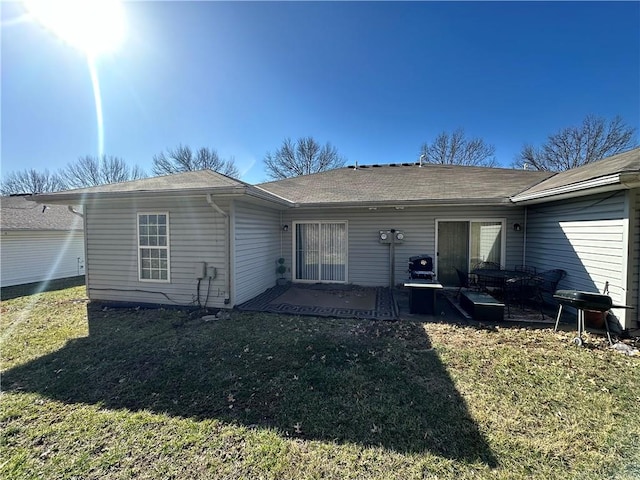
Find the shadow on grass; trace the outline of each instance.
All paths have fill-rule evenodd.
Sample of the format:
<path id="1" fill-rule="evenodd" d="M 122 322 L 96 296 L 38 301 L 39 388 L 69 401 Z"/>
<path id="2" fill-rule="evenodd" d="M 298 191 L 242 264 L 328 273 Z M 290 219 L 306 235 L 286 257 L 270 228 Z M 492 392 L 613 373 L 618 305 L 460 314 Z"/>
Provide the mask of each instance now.
<path id="1" fill-rule="evenodd" d="M 88 307 L 89 337 L 71 340 L 62 349 L 5 372 L 3 382 L 5 391 L 35 392 L 62 402 L 95 404 L 114 409 L 147 410 L 182 417 L 219 420 L 249 427 L 270 427 L 292 437 L 366 445 L 378 445 L 397 452 L 420 453 L 428 452 L 451 459 L 496 465 L 496 460 L 473 420 L 420 323 L 281 316 L 266 314 L 234 314 L 230 320 L 203 321 L 184 312 L 164 310 L 102 310 L 91 303 Z"/>

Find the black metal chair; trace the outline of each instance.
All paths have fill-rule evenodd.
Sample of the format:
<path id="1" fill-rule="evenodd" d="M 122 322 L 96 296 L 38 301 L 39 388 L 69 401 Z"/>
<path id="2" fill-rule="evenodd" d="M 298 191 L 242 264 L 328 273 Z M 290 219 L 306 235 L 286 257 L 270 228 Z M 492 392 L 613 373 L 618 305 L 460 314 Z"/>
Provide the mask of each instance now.
<path id="1" fill-rule="evenodd" d="M 480 262 L 474 266 L 472 270 L 489 269 L 495 269 L 499 270 L 503 268 L 502 267 L 498 262 L 482 261 L 484 262 Z"/>
<path id="2" fill-rule="evenodd" d="M 459 283 L 459 289 L 456 296 L 459 296 L 462 288 L 466 288 L 476 290 L 479 288 L 476 282 L 476 277 L 473 275 L 462 271 L 457 268 L 455 268 L 458 277 Z"/>
<path id="3" fill-rule="evenodd" d="M 491 292 L 497 289 L 501 289 L 503 280 L 502 278 L 496 278 L 492 276 L 484 276 L 478 271 L 485 270 L 502 270 L 502 266 L 498 262 L 483 261 L 478 263 L 473 267 L 472 271 L 477 273 L 477 280 L 478 289 L 484 291 Z"/>
<path id="4" fill-rule="evenodd" d="M 533 275 L 534 275 L 538 272 L 537 271 L 536 267 L 524 265 L 515 265 L 514 267 L 514 271 L 518 271 L 527 273 Z"/>
<path id="5" fill-rule="evenodd" d="M 542 319 L 544 320 L 544 300 L 542 296 L 542 286 L 544 281 L 541 277 L 533 276 L 528 277 L 522 277 L 510 279 L 505 282 L 504 293 L 508 316 L 511 317 L 511 305 L 519 305 L 521 310 L 524 310 L 525 304 L 530 304 L 537 307 L 541 314 Z"/>
<path id="6" fill-rule="evenodd" d="M 561 269 L 552 269 L 537 274 L 536 277 L 542 278 L 540 289 L 542 294 L 548 294 L 553 297 L 558 287 L 559 282 L 566 276 L 567 272 Z"/>

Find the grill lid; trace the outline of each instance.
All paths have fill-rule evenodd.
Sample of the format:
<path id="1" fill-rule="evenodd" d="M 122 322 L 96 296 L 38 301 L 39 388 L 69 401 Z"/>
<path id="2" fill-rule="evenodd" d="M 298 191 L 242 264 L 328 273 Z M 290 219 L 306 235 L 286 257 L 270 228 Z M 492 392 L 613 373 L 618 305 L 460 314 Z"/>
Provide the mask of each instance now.
<path id="1" fill-rule="evenodd" d="M 598 293 L 573 290 L 558 290 L 553 296 L 559 303 L 577 308 L 586 310 L 607 311 L 612 308 L 613 304 L 611 297 Z"/>
<path id="2" fill-rule="evenodd" d="M 409 258 L 409 270 L 412 271 L 416 270 L 425 271 L 433 271 L 433 261 L 431 256 L 425 254 L 421 255 L 413 256 Z"/>

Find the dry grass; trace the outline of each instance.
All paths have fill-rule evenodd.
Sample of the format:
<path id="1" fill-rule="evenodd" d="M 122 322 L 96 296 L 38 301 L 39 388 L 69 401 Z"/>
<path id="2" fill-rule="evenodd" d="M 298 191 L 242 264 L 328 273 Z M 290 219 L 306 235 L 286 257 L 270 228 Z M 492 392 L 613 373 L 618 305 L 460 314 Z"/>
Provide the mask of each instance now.
<path id="1" fill-rule="evenodd" d="M 570 344 L 571 335 L 547 330 L 482 329 L 444 324 L 396 323 L 235 313 L 230 320 L 207 322 L 184 312 L 161 310 L 101 310 L 85 303 L 83 287 L 2 301 L 2 395 L 0 405 L 0 475 L 4 478 L 341 478 L 631 479 L 640 477 L 640 427 L 636 417 L 640 398 L 640 359 L 616 354 L 594 338 L 588 337 L 591 348 L 579 349 Z"/>

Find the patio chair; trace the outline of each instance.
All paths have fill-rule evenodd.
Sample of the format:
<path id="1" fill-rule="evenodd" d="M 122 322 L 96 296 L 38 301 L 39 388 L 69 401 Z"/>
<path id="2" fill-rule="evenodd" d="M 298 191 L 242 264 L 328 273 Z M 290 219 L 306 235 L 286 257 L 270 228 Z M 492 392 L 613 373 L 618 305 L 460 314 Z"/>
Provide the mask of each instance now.
<path id="1" fill-rule="evenodd" d="M 524 265 L 515 265 L 514 267 L 514 271 L 518 271 L 527 273 L 533 275 L 534 275 L 538 272 L 537 271 L 536 267 Z"/>
<path id="2" fill-rule="evenodd" d="M 559 282 L 566 276 L 567 272 L 561 269 L 552 269 L 540 273 L 535 276 L 542 279 L 541 285 L 540 287 L 541 293 L 545 293 L 553 296 L 557 289 Z"/>
<path id="3" fill-rule="evenodd" d="M 511 305 L 519 305 L 522 311 L 527 303 L 537 307 L 544 321 L 544 300 L 542 296 L 542 287 L 544 280 L 540 277 L 533 276 L 529 277 L 522 277 L 510 279 L 505 282 L 504 291 L 505 301 L 508 317 L 511 317 Z"/>
<path id="4" fill-rule="evenodd" d="M 476 290 L 479 288 L 476 282 L 476 277 L 473 275 L 462 271 L 457 268 L 455 268 L 459 281 L 459 288 L 456 296 L 459 296 L 462 288 L 466 288 Z"/>
<path id="5" fill-rule="evenodd" d="M 494 269 L 501 270 L 502 266 L 498 263 L 497 262 L 483 261 L 484 262 L 480 262 L 474 266 L 472 270 L 489 269 Z"/>

